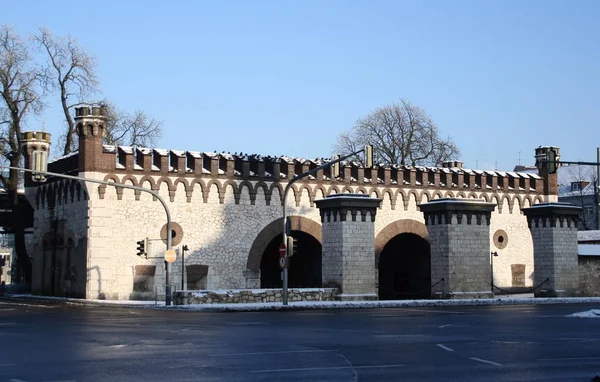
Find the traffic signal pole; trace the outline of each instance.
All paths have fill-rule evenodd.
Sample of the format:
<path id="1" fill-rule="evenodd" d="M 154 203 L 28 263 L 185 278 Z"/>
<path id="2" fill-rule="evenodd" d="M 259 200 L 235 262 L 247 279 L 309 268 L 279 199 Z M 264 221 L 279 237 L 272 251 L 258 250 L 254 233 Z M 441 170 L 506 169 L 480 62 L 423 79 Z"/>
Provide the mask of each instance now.
<path id="1" fill-rule="evenodd" d="M 32 173 L 34 175 L 41 175 L 51 177 L 55 177 L 87 182 L 128 189 L 136 190 L 149 193 L 159 200 L 165 211 L 167 221 L 166 226 L 167 235 L 166 242 L 167 250 L 171 249 L 172 244 L 171 225 L 171 217 L 169 209 L 165 201 L 158 193 L 143 187 L 124 184 L 120 184 L 93 179 L 69 175 L 44 171 L 37 171 L 30 169 L 7 166 L 0 166 L 0 168 Z M 169 283 L 169 263 L 165 261 L 166 278 L 165 299 L 166 306 L 171 305 L 171 289 Z"/>
<path id="2" fill-rule="evenodd" d="M 288 232 L 287 215 L 286 216 L 287 196 L 288 192 L 293 184 L 299 180 L 316 173 L 321 170 L 331 166 L 360 153 L 366 150 L 372 155 L 372 146 L 369 150 L 368 145 L 367 147 L 326 163 L 313 169 L 298 175 L 291 179 L 284 189 L 282 206 L 283 212 L 283 244 L 287 246 L 287 237 L 292 232 Z M 285 266 L 283 270 L 282 284 L 282 301 L 284 306 L 288 304 L 288 283 L 289 249 L 288 249 L 285 256 Z M 372 164 L 372 157 L 365 162 Z"/>

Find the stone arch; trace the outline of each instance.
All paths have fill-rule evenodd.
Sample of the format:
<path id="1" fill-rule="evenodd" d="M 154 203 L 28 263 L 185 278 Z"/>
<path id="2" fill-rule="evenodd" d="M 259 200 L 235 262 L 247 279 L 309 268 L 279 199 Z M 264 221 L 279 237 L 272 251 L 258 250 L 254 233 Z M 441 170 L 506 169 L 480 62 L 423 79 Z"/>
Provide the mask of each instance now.
<path id="1" fill-rule="evenodd" d="M 473 191 L 472 191 L 468 194 L 468 198 L 477 199 L 478 199 L 478 198 L 477 194 Z"/>
<path id="2" fill-rule="evenodd" d="M 308 195 L 309 201 L 310 206 L 313 207 L 314 203 L 314 200 L 312 196 L 312 191 L 308 185 L 304 184 L 298 188 L 297 196 L 296 201 L 297 199 L 297 205 L 295 206 L 299 207 L 302 200 L 302 196 L 305 189 L 306 190 Z"/>
<path id="3" fill-rule="evenodd" d="M 165 176 L 162 176 L 157 180 L 156 185 L 157 189 L 160 189 L 162 182 L 167 183 L 167 187 L 168 191 L 174 191 L 175 189 L 172 181 L 169 177 Z"/>
<path id="4" fill-rule="evenodd" d="M 173 184 L 173 188 L 176 190 L 177 189 L 179 184 L 183 184 L 184 186 L 184 190 L 185 192 L 189 192 L 190 190 L 190 186 L 188 183 L 187 179 L 183 178 L 177 178 Z"/>
<path id="5" fill-rule="evenodd" d="M 457 198 L 464 198 L 462 199 L 466 198 L 466 195 L 464 191 L 459 191 L 456 195 Z"/>
<path id="6" fill-rule="evenodd" d="M 274 190 L 277 190 L 278 195 L 279 195 L 280 202 L 282 205 L 283 201 L 283 189 L 281 184 L 273 182 L 270 187 L 269 189 L 269 193 L 271 196 L 272 198 Z M 269 203 L 270 205 L 270 200 Z"/>
<path id="7" fill-rule="evenodd" d="M 327 190 L 325 186 L 321 184 L 319 184 L 313 189 L 313 193 L 312 195 L 313 201 L 317 199 L 318 191 L 321 191 L 320 197 L 323 198 L 325 198 L 327 194 Z"/>
<path id="8" fill-rule="evenodd" d="M 518 208 L 518 209 L 520 212 L 523 207 L 523 200 L 521 196 L 519 195 L 514 195 L 512 199 L 512 204 L 514 209 L 515 203 L 516 201 Z"/>
<path id="9" fill-rule="evenodd" d="M 438 198 L 440 199 L 444 197 L 444 196 L 441 190 L 435 190 L 431 196 L 432 199 L 436 199 Z"/>
<path id="10" fill-rule="evenodd" d="M 454 192 L 452 191 L 446 191 L 444 195 L 445 198 L 455 198 Z"/>
<path id="11" fill-rule="evenodd" d="M 328 190 L 327 195 L 338 194 L 340 193 L 340 189 L 339 188 L 337 185 L 331 185 Z M 336 192 L 331 192 L 334 191 Z"/>
<path id="12" fill-rule="evenodd" d="M 481 200 L 482 198 L 485 202 L 489 202 L 490 201 L 490 197 L 485 193 L 481 193 L 480 198 Z"/>
<path id="13" fill-rule="evenodd" d="M 376 197 L 377 198 L 381 198 L 381 194 L 378 187 L 371 187 L 369 190 L 368 195 L 370 195 L 370 196 L 374 193 Z"/>
<path id="14" fill-rule="evenodd" d="M 249 253 L 247 263 L 247 270 L 260 270 L 261 262 L 264 251 L 271 241 L 277 236 L 283 233 L 283 218 L 278 218 L 270 223 L 261 230 L 254 240 Z M 290 216 L 291 230 L 301 231 L 311 235 L 322 245 L 322 229 L 320 224 L 310 219 L 299 216 Z"/>
<path id="15" fill-rule="evenodd" d="M 368 195 L 368 193 L 365 187 L 363 186 L 359 186 L 355 189 L 355 193 L 361 193 L 365 195 Z"/>
<path id="16" fill-rule="evenodd" d="M 131 182 L 134 186 L 138 186 L 139 184 L 135 176 L 128 174 L 123 177 L 121 181 L 122 184 L 125 184 L 126 181 L 131 181 Z"/>
<path id="17" fill-rule="evenodd" d="M 509 209 L 509 213 L 512 213 L 513 208 L 513 204 L 509 196 L 508 195 L 504 195 L 502 198 L 503 205 L 505 200 L 506 201 L 508 205 Z"/>
<path id="18" fill-rule="evenodd" d="M 491 199 L 491 202 L 495 202 L 497 206 L 498 210 L 498 213 L 502 213 L 502 207 L 503 207 L 501 199 L 498 195 L 493 195 Z"/>
<path id="19" fill-rule="evenodd" d="M 354 193 L 353 188 L 351 186 L 347 185 L 343 187 L 341 192 L 344 193 Z"/>
<path id="20" fill-rule="evenodd" d="M 251 182 L 247 180 L 243 180 L 242 182 L 238 184 L 237 192 L 235 193 L 239 196 L 237 196 L 236 204 L 239 204 L 242 193 L 242 188 L 246 186 L 248 193 L 250 199 L 251 205 L 255 205 L 256 194 L 255 189 Z M 228 184 L 228 182 L 225 183 Z"/>
<path id="21" fill-rule="evenodd" d="M 429 202 L 431 198 L 430 194 L 427 190 L 423 190 L 420 195 L 421 204 L 422 202 L 423 204 L 423 199 L 425 199 L 425 202 Z"/>
<path id="22" fill-rule="evenodd" d="M 258 189 L 262 187 L 264 198 L 266 198 L 262 201 L 267 205 L 270 205 L 271 193 L 271 191 L 268 186 L 265 182 L 261 180 L 256 183 L 254 189 L 254 194 L 256 199 L 256 195 L 258 195 Z"/>
<path id="23" fill-rule="evenodd" d="M 543 199 L 542 196 L 538 195 L 534 198 L 533 203 L 534 204 L 543 203 Z"/>
<path id="24" fill-rule="evenodd" d="M 375 269 L 378 269 L 380 256 L 382 251 L 389 240 L 402 233 L 413 233 L 423 238 L 429 242 L 429 236 L 427 228 L 425 224 L 419 221 L 411 219 L 401 219 L 389 224 L 385 227 L 376 235 L 375 242 Z"/>
<path id="25" fill-rule="evenodd" d="M 215 185 L 216 186 L 218 195 L 217 196 L 221 204 L 222 202 L 223 204 L 224 196 L 224 187 L 221 187 L 221 183 L 214 179 L 212 179 L 207 182 L 206 187 L 206 199 L 208 202 L 209 195 L 213 185 Z M 234 186 L 237 187 L 237 185 Z"/>
<path id="26" fill-rule="evenodd" d="M 410 203 L 410 196 L 413 195 L 415 203 L 415 207 L 416 206 L 420 204 L 420 196 L 417 190 L 413 189 L 411 189 L 406 195 L 407 197 L 404 202 L 404 209 L 407 210 Z"/>
<path id="27" fill-rule="evenodd" d="M 153 177 L 146 175 L 139 180 L 139 185 L 143 185 L 145 182 L 149 182 L 152 190 L 157 190 L 157 187 L 156 182 Z"/>

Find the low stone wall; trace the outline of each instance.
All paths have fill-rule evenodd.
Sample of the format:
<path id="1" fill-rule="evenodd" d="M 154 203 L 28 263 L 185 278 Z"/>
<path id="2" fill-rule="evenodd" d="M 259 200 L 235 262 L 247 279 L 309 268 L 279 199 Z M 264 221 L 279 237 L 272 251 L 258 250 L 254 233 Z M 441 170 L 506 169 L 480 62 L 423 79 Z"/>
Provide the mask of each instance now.
<path id="1" fill-rule="evenodd" d="M 600 296 L 600 256 L 578 256 L 579 281 L 581 290 L 583 296 Z"/>
<path id="2" fill-rule="evenodd" d="M 255 303 L 278 302 L 282 301 L 282 289 L 247 289 L 245 290 L 207 290 L 185 291 L 175 291 L 174 305 L 203 304 L 236 303 Z M 339 290 L 335 288 L 316 288 L 312 289 L 306 288 L 290 288 L 288 291 L 288 301 L 331 301 L 335 300 Z"/>

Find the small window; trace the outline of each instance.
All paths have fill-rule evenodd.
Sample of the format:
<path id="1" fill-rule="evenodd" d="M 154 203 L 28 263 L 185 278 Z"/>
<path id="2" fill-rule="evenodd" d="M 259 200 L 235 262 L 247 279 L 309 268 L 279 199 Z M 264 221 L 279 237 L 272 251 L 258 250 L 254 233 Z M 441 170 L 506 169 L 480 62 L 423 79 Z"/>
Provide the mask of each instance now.
<path id="1" fill-rule="evenodd" d="M 572 182 L 571 185 L 571 191 L 580 191 L 582 188 L 582 182 Z"/>

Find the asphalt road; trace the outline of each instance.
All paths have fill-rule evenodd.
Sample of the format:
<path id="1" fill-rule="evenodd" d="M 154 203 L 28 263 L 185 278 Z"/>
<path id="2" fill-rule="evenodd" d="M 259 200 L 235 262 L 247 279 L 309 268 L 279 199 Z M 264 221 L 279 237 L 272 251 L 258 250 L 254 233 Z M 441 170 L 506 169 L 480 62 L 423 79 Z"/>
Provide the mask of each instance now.
<path id="1" fill-rule="evenodd" d="M 600 371 L 600 320 L 564 317 L 572 313 L 598 308 L 593 305 L 549 305 L 415 308 L 234 313 L 212 313 L 50 304 L 38 305 L 0 301 L 0 382 L 87 381 L 379 381 L 588 381 Z"/>

